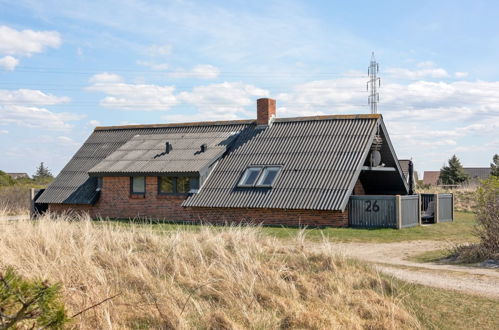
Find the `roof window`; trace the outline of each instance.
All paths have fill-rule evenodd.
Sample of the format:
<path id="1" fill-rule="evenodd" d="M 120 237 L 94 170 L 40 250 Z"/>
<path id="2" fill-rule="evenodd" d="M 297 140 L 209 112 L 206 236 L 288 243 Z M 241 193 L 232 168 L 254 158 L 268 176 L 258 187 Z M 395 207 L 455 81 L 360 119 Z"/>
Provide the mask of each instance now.
<path id="1" fill-rule="evenodd" d="M 251 166 L 246 169 L 241 178 L 238 184 L 239 187 L 271 187 L 275 180 L 281 168 L 280 166 Z"/>

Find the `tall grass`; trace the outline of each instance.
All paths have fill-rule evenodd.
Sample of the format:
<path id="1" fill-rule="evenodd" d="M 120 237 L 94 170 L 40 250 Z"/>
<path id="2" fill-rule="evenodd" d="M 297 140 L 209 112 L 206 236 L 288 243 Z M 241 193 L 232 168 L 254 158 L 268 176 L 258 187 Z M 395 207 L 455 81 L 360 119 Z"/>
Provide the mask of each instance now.
<path id="1" fill-rule="evenodd" d="M 73 319 L 72 326 L 79 329 L 124 328 L 203 329 L 276 329 L 280 328 L 325 329 L 339 328 L 358 329 L 390 329 L 419 328 L 419 324 L 399 303 L 395 288 L 371 269 L 359 263 L 335 255 L 328 243 L 310 246 L 301 234 L 292 242 L 283 242 L 263 234 L 259 227 L 230 227 L 223 230 L 204 226 L 199 232 L 178 231 L 161 233 L 142 227 L 113 225 L 105 222 L 97 223 L 84 216 L 75 219 L 67 216 L 46 215 L 36 221 L 20 221 L 0 224 L 0 269 L 12 265 L 23 276 L 62 283 L 64 300 L 71 315 L 109 297 L 115 297 Z"/>
<path id="2" fill-rule="evenodd" d="M 30 188 L 26 186 L 9 186 L 5 187 L 0 187 L 0 215 L 25 215 L 29 214 L 30 204 Z"/>

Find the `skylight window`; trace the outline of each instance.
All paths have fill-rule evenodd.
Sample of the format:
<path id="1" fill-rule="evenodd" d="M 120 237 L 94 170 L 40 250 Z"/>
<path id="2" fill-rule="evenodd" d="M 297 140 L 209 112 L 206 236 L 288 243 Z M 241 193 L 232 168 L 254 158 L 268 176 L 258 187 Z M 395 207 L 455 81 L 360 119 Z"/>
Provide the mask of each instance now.
<path id="1" fill-rule="evenodd" d="M 265 167 L 262 172 L 257 183 L 257 186 L 267 187 L 271 187 L 277 176 L 280 170 L 280 167 Z"/>
<path id="2" fill-rule="evenodd" d="M 263 168 L 264 167 L 248 167 L 244 173 L 238 185 L 241 186 L 246 187 L 250 187 L 254 186 Z"/>
<path id="3" fill-rule="evenodd" d="M 275 180 L 281 168 L 280 166 L 251 166 L 246 169 L 238 184 L 239 187 L 271 187 Z"/>

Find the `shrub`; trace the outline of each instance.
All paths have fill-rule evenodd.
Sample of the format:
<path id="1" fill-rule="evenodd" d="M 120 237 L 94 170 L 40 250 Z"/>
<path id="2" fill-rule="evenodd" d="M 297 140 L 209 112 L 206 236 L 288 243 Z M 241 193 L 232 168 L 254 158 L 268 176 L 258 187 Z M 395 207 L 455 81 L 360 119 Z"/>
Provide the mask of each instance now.
<path id="1" fill-rule="evenodd" d="M 63 324 L 67 321 L 65 310 L 63 305 L 60 301 L 60 287 L 57 285 L 49 285 L 43 281 L 31 281 L 24 279 L 20 276 L 9 266 L 3 274 L 0 273 L 0 329 L 19 328 L 20 326 L 33 328 L 38 327 L 61 328 Z"/>
<path id="2" fill-rule="evenodd" d="M 477 225 L 475 229 L 475 233 L 480 240 L 479 243 L 470 245 L 457 247 L 455 253 L 457 260 L 464 262 L 476 262 L 490 259 L 499 260 L 499 177 L 492 176 L 487 180 L 483 181 L 476 193 L 476 213 Z"/>

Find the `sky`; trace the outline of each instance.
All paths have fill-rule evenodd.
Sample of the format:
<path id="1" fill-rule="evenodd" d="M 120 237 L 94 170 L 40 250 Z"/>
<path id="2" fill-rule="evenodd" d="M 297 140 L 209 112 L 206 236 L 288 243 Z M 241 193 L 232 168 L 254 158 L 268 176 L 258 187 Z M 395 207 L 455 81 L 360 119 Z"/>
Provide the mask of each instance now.
<path id="1" fill-rule="evenodd" d="M 412 158 L 418 171 L 437 170 L 455 153 L 465 167 L 487 167 L 499 149 L 499 28 L 498 1 L 274 1 L 150 1 L 128 0 L 110 1 L 22 0 L 0 1 L 0 170 L 32 173 L 42 160 L 56 175 L 60 171 L 96 126 L 243 119 L 256 118 L 256 98 L 269 97 L 277 99 L 277 117 L 314 115 L 371 113 L 367 101 L 367 68 L 373 51 L 379 64 L 381 81 L 379 111 L 383 116 L 398 158 Z"/>

